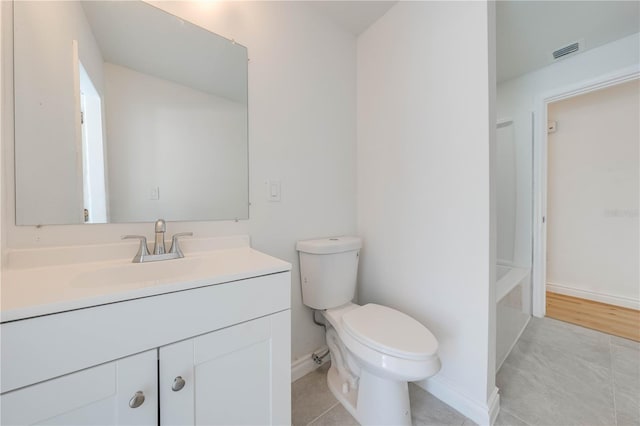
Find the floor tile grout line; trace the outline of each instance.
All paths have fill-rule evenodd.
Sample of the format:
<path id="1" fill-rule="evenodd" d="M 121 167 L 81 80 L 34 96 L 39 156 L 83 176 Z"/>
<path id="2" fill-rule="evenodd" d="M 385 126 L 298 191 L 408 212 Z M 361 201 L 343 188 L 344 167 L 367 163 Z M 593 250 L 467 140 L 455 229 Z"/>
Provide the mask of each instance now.
<path id="1" fill-rule="evenodd" d="M 340 403 L 338 400 L 337 402 L 333 404 L 330 408 L 327 409 L 315 418 L 308 423 L 307 422 L 307 426 L 309 426 L 311 425 L 334 408 Z"/>
<path id="2" fill-rule="evenodd" d="M 614 419 L 615 425 L 618 425 L 617 414 L 616 391 L 614 364 L 614 359 L 612 339 L 610 337 L 609 340 L 610 365 L 611 374 L 610 377 L 611 386 L 611 390 L 613 405 L 613 409 Z"/>
<path id="3" fill-rule="evenodd" d="M 499 410 L 504 410 L 505 412 L 521 421 L 526 425 L 529 426 L 533 426 L 538 424 L 536 422 L 532 423 L 528 423 L 530 422 L 524 420 L 514 412 L 505 407 L 501 405 Z M 519 372 L 525 372 L 528 371 L 524 369 L 519 367 L 513 366 L 511 367 Z"/>
<path id="4" fill-rule="evenodd" d="M 592 368 L 590 367 L 595 367 L 609 369 L 611 368 L 611 360 L 609 365 L 605 366 L 598 363 L 581 358 L 580 360 L 585 363 L 587 367 Z M 573 378 L 574 376 L 561 370 L 558 371 L 554 371 L 554 375 L 555 374 L 564 378 Z M 509 363 L 510 366 L 521 371 L 527 371 L 522 368 Z M 506 360 L 504 364 L 507 364 Z"/>
<path id="5" fill-rule="evenodd" d="M 594 367 L 603 368 L 609 370 L 609 376 L 612 377 L 613 372 L 611 366 L 611 359 L 608 366 L 606 366 L 584 359 L 580 359 L 585 363 L 588 368 L 593 369 L 590 367 Z M 562 370 L 560 371 L 554 371 L 554 374 L 560 377 L 560 378 L 573 379 L 574 376 Z M 508 363 L 505 359 L 505 363 L 502 365 L 510 365 L 510 367 L 521 372 L 527 372 L 527 370 L 519 366 Z"/>
<path id="6" fill-rule="evenodd" d="M 501 412 L 503 410 L 508 414 L 524 423 L 525 425 L 530 426 L 530 423 L 529 423 L 508 409 L 502 407 L 500 408 Z"/>
<path id="7" fill-rule="evenodd" d="M 605 333 L 597 332 L 606 336 L 606 344 L 604 346 L 609 351 L 609 361 L 608 365 L 598 363 L 581 358 L 581 361 L 585 362 L 587 366 L 595 366 L 609 370 L 609 383 L 613 378 L 613 369 L 612 365 L 613 361 L 611 354 L 611 336 Z M 508 409 L 505 409 L 506 412 L 521 421 L 528 426 L 532 426 L 537 424 L 536 422 L 532 423 L 525 421 L 520 417 Z M 571 375 L 562 371 L 557 371 L 554 373 L 561 377 L 571 378 Z M 524 372 L 527 370 L 517 365 L 511 365 L 512 368 L 520 372 Z M 617 425 L 617 415 L 615 412 L 615 404 L 614 407 L 614 425 Z M 537 339 L 531 339 L 529 342 L 533 344 L 538 344 Z M 614 387 L 610 387 L 612 394 Z M 611 396 L 608 400 L 611 402 Z M 501 405 L 501 410 L 504 408 Z M 506 365 L 508 358 L 505 362 Z"/>
<path id="8" fill-rule="evenodd" d="M 592 361 L 582 357 L 578 354 L 573 354 L 573 356 L 577 357 L 589 367 L 605 368 L 610 370 L 612 376 L 613 372 L 612 364 L 611 347 L 611 335 L 605 334 L 607 333 L 597 332 L 604 335 L 607 337 L 607 347 L 610 357 L 609 361 L 609 365 L 604 365 L 597 362 Z M 564 378 L 573 378 L 572 375 L 563 371 L 557 371 L 554 373 Z M 527 342 L 538 345 L 539 343 L 536 339 L 532 339 Z M 508 358 L 507 358 L 504 363 L 507 364 Z M 531 353 L 528 350 L 526 353 L 527 354 Z M 520 367 L 511 366 L 515 368 L 519 368 Z"/>
<path id="9" fill-rule="evenodd" d="M 632 348 L 629 346 L 622 344 L 617 343 L 612 340 L 611 343 L 611 345 L 616 347 L 621 348 L 633 350 L 640 351 L 640 348 L 636 349 L 637 348 Z M 635 342 L 636 341 L 629 339 L 625 339 L 633 342 Z M 640 342 L 636 342 L 636 343 L 640 343 Z"/>

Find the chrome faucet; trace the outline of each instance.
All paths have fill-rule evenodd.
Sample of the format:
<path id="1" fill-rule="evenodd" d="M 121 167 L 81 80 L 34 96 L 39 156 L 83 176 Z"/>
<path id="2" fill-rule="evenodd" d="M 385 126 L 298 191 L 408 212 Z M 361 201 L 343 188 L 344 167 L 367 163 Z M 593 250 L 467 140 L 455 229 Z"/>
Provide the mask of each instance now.
<path id="1" fill-rule="evenodd" d="M 146 237 L 137 235 L 126 235 L 121 238 L 124 239 L 140 239 L 140 244 L 139 249 L 132 261 L 134 263 L 140 263 L 174 259 L 185 257 L 179 245 L 179 238 L 185 236 L 193 236 L 192 232 L 179 233 L 172 235 L 172 243 L 169 252 L 166 254 L 164 237 L 166 229 L 166 222 L 162 219 L 158 219 L 155 223 L 155 240 L 153 254 L 149 253 Z"/>
<path id="2" fill-rule="evenodd" d="M 158 219 L 155 223 L 155 240 L 153 254 L 156 255 L 160 255 L 165 254 L 165 247 L 164 236 L 166 229 L 166 222 L 162 219 Z"/>

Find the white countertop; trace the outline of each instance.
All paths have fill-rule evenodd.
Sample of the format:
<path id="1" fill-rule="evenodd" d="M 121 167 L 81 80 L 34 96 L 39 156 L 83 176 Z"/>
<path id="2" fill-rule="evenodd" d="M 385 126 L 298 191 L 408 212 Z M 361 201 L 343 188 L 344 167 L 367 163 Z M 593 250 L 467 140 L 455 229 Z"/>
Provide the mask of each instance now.
<path id="1" fill-rule="evenodd" d="M 0 305 L 0 322 L 6 322 L 77 309 L 212 285 L 291 270 L 290 264 L 247 247 L 185 253 L 185 258 L 138 264 L 131 263 L 131 258 L 44 266 L 23 268 L 8 268 L 3 272 Z"/>

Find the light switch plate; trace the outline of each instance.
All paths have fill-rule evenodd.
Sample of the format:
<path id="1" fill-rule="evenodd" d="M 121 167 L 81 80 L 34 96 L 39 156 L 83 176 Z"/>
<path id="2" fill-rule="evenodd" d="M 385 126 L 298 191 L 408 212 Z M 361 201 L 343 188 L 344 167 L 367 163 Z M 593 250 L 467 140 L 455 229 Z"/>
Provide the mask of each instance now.
<path id="1" fill-rule="evenodd" d="M 267 200 L 274 202 L 281 202 L 281 184 L 280 180 L 270 180 L 266 182 L 267 192 Z"/>
<path id="2" fill-rule="evenodd" d="M 149 192 L 149 200 L 159 200 L 159 187 L 152 187 Z"/>

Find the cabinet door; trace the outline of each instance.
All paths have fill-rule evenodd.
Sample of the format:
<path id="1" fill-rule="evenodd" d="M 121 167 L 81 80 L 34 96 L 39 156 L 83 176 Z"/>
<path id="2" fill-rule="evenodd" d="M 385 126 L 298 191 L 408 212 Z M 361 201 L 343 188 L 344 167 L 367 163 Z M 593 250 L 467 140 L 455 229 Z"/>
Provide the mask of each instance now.
<path id="1" fill-rule="evenodd" d="M 290 425 L 290 312 L 289 310 L 247 322 L 181 342 L 160 348 L 160 420 L 163 425 Z M 177 391 L 171 390 L 182 385 L 184 379 L 184 387 Z"/>
<path id="2" fill-rule="evenodd" d="M 146 425 L 157 424 L 157 350 L 152 350 L 36 384 L 0 395 L 1 417 L 1 425 L 84 425 Z M 136 406 L 131 400 L 139 390 L 145 398 L 139 406 L 131 409 L 130 404 Z M 137 403 L 141 402 L 142 398 L 138 396 Z"/>

